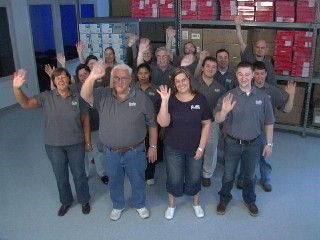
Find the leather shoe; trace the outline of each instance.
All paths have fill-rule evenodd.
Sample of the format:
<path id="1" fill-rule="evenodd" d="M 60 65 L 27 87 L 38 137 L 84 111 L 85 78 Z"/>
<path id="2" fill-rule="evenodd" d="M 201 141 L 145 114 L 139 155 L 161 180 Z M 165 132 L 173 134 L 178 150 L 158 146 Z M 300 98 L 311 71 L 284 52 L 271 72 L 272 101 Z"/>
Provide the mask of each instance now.
<path id="1" fill-rule="evenodd" d="M 271 192 L 272 190 L 272 185 L 269 183 L 263 183 L 262 186 L 265 192 Z"/>
<path id="2" fill-rule="evenodd" d="M 61 205 L 61 206 L 58 212 L 58 216 L 63 216 L 67 213 L 69 208 L 70 208 L 71 205 Z"/>
<path id="3" fill-rule="evenodd" d="M 203 187 L 207 187 L 211 186 L 211 179 L 209 178 L 204 178 L 203 176 L 202 181 L 202 183 Z"/>
<path id="4" fill-rule="evenodd" d="M 109 181 L 108 176 L 103 176 L 102 178 L 101 176 L 101 181 L 105 184 L 107 185 Z"/>
<path id="5" fill-rule="evenodd" d="M 249 204 L 245 204 L 249 211 L 249 213 L 250 215 L 255 217 L 259 215 L 259 211 L 258 208 L 255 203 L 251 203 Z"/>
<path id="6" fill-rule="evenodd" d="M 91 209 L 90 205 L 88 204 L 90 203 L 85 203 L 87 204 L 82 204 L 82 213 L 85 214 L 89 214 Z"/>
<path id="7" fill-rule="evenodd" d="M 217 206 L 216 212 L 218 213 L 216 214 L 224 215 L 226 210 L 226 208 L 228 204 L 223 202 L 220 202 Z"/>
<path id="8" fill-rule="evenodd" d="M 236 185 L 237 188 L 239 189 L 243 189 L 243 180 L 237 180 Z"/>

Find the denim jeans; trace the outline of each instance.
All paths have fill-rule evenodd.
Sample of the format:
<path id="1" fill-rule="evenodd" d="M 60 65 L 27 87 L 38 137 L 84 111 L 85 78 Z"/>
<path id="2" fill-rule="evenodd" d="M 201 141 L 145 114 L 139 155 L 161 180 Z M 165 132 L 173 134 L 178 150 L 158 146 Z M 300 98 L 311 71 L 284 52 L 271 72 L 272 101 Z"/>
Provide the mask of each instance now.
<path id="1" fill-rule="evenodd" d="M 272 168 L 270 162 L 270 158 L 267 159 L 263 156 L 262 155 L 263 150 L 265 146 L 266 142 L 264 134 L 262 134 L 261 137 L 261 151 L 259 161 L 259 165 L 261 180 L 260 179 L 261 184 L 268 183 L 270 183 L 270 179 Z M 238 176 L 238 180 L 243 180 L 244 176 L 243 175 L 243 169 L 244 167 L 241 162 L 240 165 L 240 171 Z"/>
<path id="2" fill-rule="evenodd" d="M 203 162 L 203 156 L 201 159 L 197 160 L 194 159 L 195 153 L 197 148 L 192 149 L 187 151 L 177 150 L 169 147 L 165 145 L 164 150 L 166 165 L 167 180 L 166 185 L 167 192 L 171 194 L 176 197 L 180 197 L 184 193 L 189 196 L 193 196 L 197 194 L 201 189 L 202 166 Z"/>
<path id="3" fill-rule="evenodd" d="M 124 178 L 126 173 L 129 180 L 131 187 L 133 207 L 138 209 L 145 207 L 146 195 L 146 191 L 145 172 L 147 164 L 146 155 L 146 149 L 144 144 L 140 144 L 139 146 L 130 151 L 125 152 L 121 153 L 113 151 L 107 147 L 105 147 L 105 161 L 106 171 L 109 178 L 109 184 L 110 196 L 113 204 L 113 208 L 118 209 L 122 209 L 125 207 L 124 184 Z"/>
<path id="4" fill-rule="evenodd" d="M 203 172 L 202 174 L 204 178 L 211 178 L 216 167 L 217 159 L 217 148 L 219 137 L 220 127 L 219 129 L 219 124 L 213 121 L 210 134 L 208 139 L 206 145 L 204 153 Z"/>
<path id="5" fill-rule="evenodd" d="M 84 165 L 84 143 L 82 143 L 66 146 L 58 146 L 44 145 L 49 159 L 52 165 L 53 170 L 57 183 L 60 199 L 61 204 L 66 205 L 71 205 L 73 201 L 73 196 L 69 180 L 69 167 L 72 174 L 76 192 L 79 203 L 83 204 L 89 202 L 90 198 L 89 188 Z"/>
<path id="6" fill-rule="evenodd" d="M 256 140 L 249 144 L 240 144 L 231 138 L 227 137 L 225 141 L 225 161 L 224 172 L 222 180 L 222 187 L 219 192 L 220 198 L 220 202 L 229 203 L 232 198 L 231 192 L 234 182 L 234 180 L 238 165 L 241 160 L 243 167 L 244 181 L 242 194 L 244 202 L 248 204 L 256 202 L 255 185 L 255 168 L 259 158 L 261 154 L 260 151 L 261 142 L 261 138 L 257 138 Z"/>

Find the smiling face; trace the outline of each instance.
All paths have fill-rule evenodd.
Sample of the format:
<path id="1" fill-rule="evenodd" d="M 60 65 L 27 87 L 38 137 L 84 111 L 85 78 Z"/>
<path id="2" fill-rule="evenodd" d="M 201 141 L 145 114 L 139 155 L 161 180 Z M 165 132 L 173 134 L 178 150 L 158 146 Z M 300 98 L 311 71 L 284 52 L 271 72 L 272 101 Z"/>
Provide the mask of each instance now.
<path id="1" fill-rule="evenodd" d="M 66 90 L 68 88 L 70 81 L 70 79 L 65 72 L 62 72 L 61 74 L 54 77 L 54 83 L 58 91 L 59 90 Z"/>
<path id="2" fill-rule="evenodd" d="M 196 49 L 193 43 L 186 43 L 184 47 L 184 53 L 185 55 L 190 54 L 191 54 L 195 55 L 196 53 Z"/>
<path id="3" fill-rule="evenodd" d="M 93 65 L 98 61 L 96 59 L 90 59 L 87 64 L 87 65 L 92 71 Z"/>
<path id="4" fill-rule="evenodd" d="M 218 68 L 224 70 L 226 70 L 228 68 L 229 62 L 229 56 L 227 52 L 219 52 L 221 53 L 217 53 L 217 60 Z"/>
<path id="5" fill-rule="evenodd" d="M 240 89 L 241 89 L 246 92 L 250 90 L 251 88 L 251 84 L 253 77 L 253 72 L 251 68 L 249 67 L 239 67 L 237 70 L 236 75 L 239 85 Z"/>
<path id="6" fill-rule="evenodd" d="M 257 86 L 262 87 L 264 85 L 267 75 L 267 73 L 265 69 L 255 69 L 254 72 L 254 81 Z"/>
<path id="7" fill-rule="evenodd" d="M 131 80 L 131 77 L 128 70 L 126 69 L 114 69 L 113 74 L 113 81 L 114 89 L 116 90 L 117 94 L 124 94 L 128 93 Z"/>
<path id="8" fill-rule="evenodd" d="M 115 59 L 115 55 L 113 51 L 110 49 L 106 49 L 104 53 L 105 55 L 105 63 L 110 64 L 114 63 Z"/>
<path id="9" fill-rule="evenodd" d="M 267 50 L 267 48 L 266 41 L 262 40 L 260 40 L 256 42 L 255 51 L 256 56 L 260 58 L 264 58 L 266 54 Z"/>
<path id="10" fill-rule="evenodd" d="M 180 73 L 176 75 L 174 80 L 174 84 L 177 90 L 177 92 L 182 94 L 185 93 L 189 93 L 190 91 L 190 81 L 187 77 L 185 73 Z"/>
<path id="11" fill-rule="evenodd" d="M 156 55 L 157 61 L 157 65 L 161 68 L 166 68 L 169 64 L 169 56 L 166 50 L 159 50 L 161 51 L 157 51 Z"/>
<path id="12" fill-rule="evenodd" d="M 214 78 L 212 77 L 216 74 L 217 70 L 217 63 L 213 61 L 209 60 L 206 60 L 202 69 L 203 73 L 203 76 L 207 78 Z"/>
<path id="13" fill-rule="evenodd" d="M 147 50 L 143 53 L 143 59 L 146 63 L 147 62 L 151 61 L 152 57 L 152 49 L 151 48 L 147 48 L 149 49 Z"/>

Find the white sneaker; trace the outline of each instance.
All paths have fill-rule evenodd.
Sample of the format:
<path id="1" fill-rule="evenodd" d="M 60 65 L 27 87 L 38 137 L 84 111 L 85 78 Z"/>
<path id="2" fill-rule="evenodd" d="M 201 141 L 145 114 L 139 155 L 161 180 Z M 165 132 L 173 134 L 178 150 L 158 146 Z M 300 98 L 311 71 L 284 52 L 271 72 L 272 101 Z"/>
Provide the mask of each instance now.
<path id="1" fill-rule="evenodd" d="M 194 210 L 195 215 L 199 218 L 205 217 L 204 216 L 204 212 L 201 206 L 199 205 L 196 206 L 192 205 L 192 206 Z"/>
<path id="2" fill-rule="evenodd" d="M 170 207 L 168 207 L 165 212 L 165 218 L 169 220 L 173 219 L 175 210 L 175 206 L 174 208 Z"/>
<path id="3" fill-rule="evenodd" d="M 149 179 L 145 182 L 148 183 L 146 184 L 150 186 L 155 184 L 155 180 L 153 179 Z"/>
<path id="4" fill-rule="evenodd" d="M 124 210 L 124 208 L 122 209 L 113 209 L 110 214 L 110 219 L 114 221 L 116 221 L 120 219 L 122 211 Z"/>
<path id="5" fill-rule="evenodd" d="M 142 207 L 144 208 L 136 209 L 139 215 L 142 219 L 148 218 L 149 216 L 149 212 L 147 208 L 146 207 Z"/>

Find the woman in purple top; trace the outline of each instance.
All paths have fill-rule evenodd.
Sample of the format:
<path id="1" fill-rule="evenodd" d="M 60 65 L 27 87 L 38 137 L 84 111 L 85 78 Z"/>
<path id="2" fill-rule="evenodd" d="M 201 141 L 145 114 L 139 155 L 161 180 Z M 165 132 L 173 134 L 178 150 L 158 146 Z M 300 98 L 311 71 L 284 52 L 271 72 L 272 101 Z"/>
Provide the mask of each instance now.
<path id="1" fill-rule="evenodd" d="M 164 151 L 166 163 L 167 182 L 166 187 L 168 194 L 168 207 L 165 213 L 165 219 L 173 219 L 176 206 L 176 198 L 185 194 L 193 197 L 192 206 L 197 217 L 204 217 L 204 212 L 199 203 L 199 197 L 201 188 L 201 184 L 203 153 L 210 130 L 212 117 L 209 106 L 204 96 L 196 92 L 192 84 L 192 76 L 187 68 L 183 67 L 179 67 L 174 70 L 171 76 L 172 82 L 174 86 L 172 90 L 162 84 L 158 91 L 162 99 L 160 110 L 157 117 L 158 122 L 162 128 L 166 126 L 164 144 Z"/>

